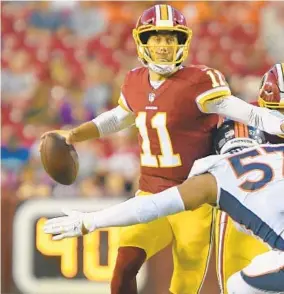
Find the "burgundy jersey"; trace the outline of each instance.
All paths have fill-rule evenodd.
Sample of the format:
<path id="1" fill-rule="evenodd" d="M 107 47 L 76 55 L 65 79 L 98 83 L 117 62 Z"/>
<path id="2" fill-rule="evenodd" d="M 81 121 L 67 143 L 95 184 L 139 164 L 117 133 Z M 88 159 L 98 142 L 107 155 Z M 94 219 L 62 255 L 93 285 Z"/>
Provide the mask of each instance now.
<path id="1" fill-rule="evenodd" d="M 158 89 L 154 90 L 149 81 L 149 73 L 147 68 L 138 68 L 129 72 L 122 87 L 121 96 L 119 102 L 121 106 L 136 114 L 136 126 L 139 131 L 138 139 L 140 148 L 141 170 L 139 189 L 151 193 L 155 193 L 181 183 L 187 178 L 194 161 L 211 153 L 212 143 L 212 131 L 217 127 L 218 119 L 217 114 L 206 114 L 205 105 L 206 101 L 230 95 L 230 91 L 221 73 L 203 66 L 191 66 L 182 68 L 163 82 Z"/>

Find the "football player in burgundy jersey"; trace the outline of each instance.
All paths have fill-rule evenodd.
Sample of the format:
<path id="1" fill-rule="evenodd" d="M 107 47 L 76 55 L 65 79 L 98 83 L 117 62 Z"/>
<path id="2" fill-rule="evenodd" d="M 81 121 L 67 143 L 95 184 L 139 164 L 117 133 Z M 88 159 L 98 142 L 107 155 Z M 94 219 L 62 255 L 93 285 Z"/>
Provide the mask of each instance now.
<path id="1" fill-rule="evenodd" d="M 246 266 L 247 266 L 254 257 L 269 250 L 269 248 L 262 242 L 237 230 L 229 216 L 224 212 L 219 211 L 216 218 L 216 238 L 217 260 L 217 268 L 219 283 L 223 293 L 227 293 L 226 283 L 230 276 Z M 260 87 L 259 96 L 257 103 L 260 106 L 268 109 L 280 117 L 284 117 L 284 63 L 280 64 L 276 64 L 263 76 Z M 265 135 L 267 143 L 278 144 L 284 143 L 284 137 L 266 133 Z M 243 129 L 242 127 L 235 129 L 239 136 L 244 136 Z"/>
<path id="2" fill-rule="evenodd" d="M 170 5 L 155 5 L 142 13 L 133 32 L 139 58 L 143 67 L 131 70 L 126 76 L 122 88 L 118 106 L 111 110 L 100 115 L 93 120 L 68 131 L 54 131 L 64 136 L 68 144 L 105 136 L 135 124 L 139 131 L 138 139 L 140 148 L 141 172 L 138 195 L 145 195 L 158 192 L 181 183 L 186 179 L 194 160 L 209 155 L 212 144 L 212 131 L 216 128 L 219 114 L 274 134 L 282 134 L 284 129 L 283 120 L 273 115 L 266 109 L 253 106 L 231 95 L 230 89 L 221 71 L 204 66 L 182 66 L 188 55 L 192 32 L 183 15 Z M 193 212 L 171 216 L 146 224 L 142 224 L 122 229 L 119 249 L 111 285 L 111 294 L 137 294 L 136 275 L 144 261 L 172 243 L 173 249 L 174 270 L 170 290 L 173 293 L 198 293 L 201 287 L 206 271 L 212 235 L 212 223 L 214 211 L 208 204 Z M 194 229 L 185 234 L 184 224 L 194 222 Z"/>

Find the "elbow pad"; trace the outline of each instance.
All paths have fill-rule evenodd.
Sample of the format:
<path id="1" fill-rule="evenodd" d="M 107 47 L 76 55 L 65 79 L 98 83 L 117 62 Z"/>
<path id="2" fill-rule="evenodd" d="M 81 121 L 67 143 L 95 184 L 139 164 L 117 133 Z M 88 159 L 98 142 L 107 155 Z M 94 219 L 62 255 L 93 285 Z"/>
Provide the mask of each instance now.
<path id="1" fill-rule="evenodd" d="M 99 131 L 101 137 L 117 132 L 121 130 L 134 124 L 134 115 L 130 112 L 128 112 L 120 107 L 121 106 L 117 106 L 117 107 L 109 111 L 103 113 L 96 117 L 96 118 L 92 120 L 96 125 Z"/>

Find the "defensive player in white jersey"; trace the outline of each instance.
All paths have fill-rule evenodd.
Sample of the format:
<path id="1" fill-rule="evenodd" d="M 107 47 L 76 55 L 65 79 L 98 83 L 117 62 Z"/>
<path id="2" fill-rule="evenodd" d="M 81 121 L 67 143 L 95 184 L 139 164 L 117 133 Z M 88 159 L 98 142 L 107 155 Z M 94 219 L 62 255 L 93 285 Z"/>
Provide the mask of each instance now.
<path id="1" fill-rule="evenodd" d="M 115 226 L 126 226 L 141 223 L 146 223 L 159 218 L 187 210 L 194 210 L 206 203 L 213 205 L 226 212 L 234 221 L 238 228 L 262 240 L 271 250 L 254 258 L 249 265 L 230 277 L 227 282 L 227 289 L 230 294 L 284 293 L 284 200 L 283 196 L 284 190 L 284 144 L 273 145 L 265 144 L 264 134 L 259 130 L 248 127 L 248 136 L 243 138 L 235 138 L 234 123 L 226 120 L 217 132 L 215 145 L 217 154 L 196 161 L 187 180 L 177 187 L 173 187 L 148 197 L 136 197 L 118 205 L 96 212 L 86 213 L 64 210 L 66 216 L 55 218 L 47 221 L 44 228 L 45 233 L 54 235 L 53 239 L 58 240 L 69 237 L 79 236 L 100 228 Z M 188 222 L 188 231 L 192 225 Z"/>
<path id="2" fill-rule="evenodd" d="M 216 233 L 215 237 L 216 243 L 216 255 L 218 279 L 222 294 L 227 294 L 226 282 L 231 275 L 248 265 L 255 256 L 265 253 L 269 249 L 263 243 L 252 237 L 237 230 L 234 225 L 230 217 L 224 212 L 218 211 L 216 219 Z M 276 115 L 284 118 L 284 63 L 279 63 L 272 66 L 264 75 L 261 82 L 258 101 L 254 104 L 267 108 Z M 272 144 L 280 144 L 284 143 L 284 136 L 278 136 L 265 133 L 266 141 Z M 234 130 L 237 136 L 246 136 L 246 128 L 236 122 Z"/>

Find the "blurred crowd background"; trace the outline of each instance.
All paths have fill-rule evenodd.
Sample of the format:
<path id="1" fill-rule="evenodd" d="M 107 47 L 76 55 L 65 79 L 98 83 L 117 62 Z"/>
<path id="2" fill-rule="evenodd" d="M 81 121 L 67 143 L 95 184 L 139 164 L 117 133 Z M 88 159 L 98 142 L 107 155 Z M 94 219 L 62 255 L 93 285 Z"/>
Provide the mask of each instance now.
<path id="1" fill-rule="evenodd" d="M 69 128 L 91 119 L 116 105 L 125 73 L 129 70 L 140 65 L 136 55 L 136 49 L 131 33 L 136 21 L 143 10 L 159 2 L 152 1 L 142 2 L 25 1 L 2 2 L 1 16 L 2 24 L 2 55 L 1 59 L 2 71 L 2 137 L 1 141 L 2 177 L 2 189 L 16 191 L 13 195 L 20 200 L 36 197 L 104 197 L 131 196 L 136 189 L 139 170 L 139 156 L 137 149 L 135 130 L 129 129 L 105 139 L 78 144 L 76 147 L 80 157 L 80 171 L 78 181 L 70 187 L 58 185 L 47 176 L 42 167 L 38 150 L 39 137 L 45 131 L 60 128 Z M 248 101 L 256 100 L 260 76 L 276 62 L 283 61 L 284 50 L 283 41 L 279 36 L 284 35 L 284 2 L 239 2 L 168 2 L 178 9 L 186 16 L 188 24 L 193 30 L 193 36 L 188 63 L 203 64 L 216 68 L 225 74 L 234 94 Z"/>
<path id="2" fill-rule="evenodd" d="M 61 128 L 70 128 L 88 120 L 115 106 L 118 99 L 122 82 L 127 71 L 140 65 L 136 55 L 136 49 L 131 33 L 140 14 L 158 1 L 139 2 L 81 1 L 68 1 L 1 1 L 1 77 L 1 116 L 2 120 L 1 161 L 2 222 L 1 227 L 2 266 L 1 279 L 3 286 L 1 293 L 11 293 L 12 253 L 12 228 L 16 205 L 23 200 L 38 198 L 64 199 L 68 197 L 75 199 L 100 199 L 108 197 L 132 196 L 137 188 L 137 181 L 139 173 L 139 158 L 135 129 L 128 129 L 104 139 L 76 144 L 80 162 L 79 178 L 73 186 L 62 186 L 51 180 L 42 167 L 38 150 L 39 138 L 45 131 Z M 275 63 L 284 61 L 284 2 L 263 1 L 259 2 L 168 2 L 178 9 L 186 16 L 188 24 L 193 29 L 193 36 L 188 63 L 203 64 L 217 69 L 224 73 L 231 87 L 233 94 L 247 101 L 256 101 L 261 76 Z M 142 293 L 166 293 L 172 269 L 166 261 L 170 259 L 170 247 L 167 252 L 154 261 L 150 260 L 150 277 L 156 276 L 153 288 Z M 215 277 L 201 293 L 209 294 L 219 293 Z M 163 267 L 163 274 L 155 269 Z M 209 272 L 214 276 L 214 266 Z"/>

